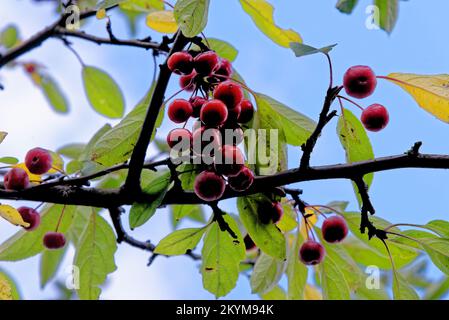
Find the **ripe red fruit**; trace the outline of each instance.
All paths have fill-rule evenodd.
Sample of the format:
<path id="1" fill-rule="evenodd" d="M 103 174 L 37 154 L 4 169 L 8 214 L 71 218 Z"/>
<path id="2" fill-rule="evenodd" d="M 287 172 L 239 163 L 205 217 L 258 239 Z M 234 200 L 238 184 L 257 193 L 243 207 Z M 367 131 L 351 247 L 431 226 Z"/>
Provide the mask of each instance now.
<path id="1" fill-rule="evenodd" d="M 198 118 L 200 115 L 201 110 L 203 106 L 208 100 L 204 98 L 199 96 L 195 96 L 190 99 L 190 102 L 192 105 L 193 110 L 192 117 Z"/>
<path id="2" fill-rule="evenodd" d="M 201 109 L 200 116 L 201 121 L 206 125 L 211 127 L 215 127 L 223 124 L 226 120 L 228 116 L 228 110 L 223 102 L 219 100 L 214 99 L 209 101 L 205 103 Z"/>
<path id="3" fill-rule="evenodd" d="M 43 242 L 44 246 L 48 249 L 58 249 L 64 247 L 66 243 L 66 239 L 64 235 L 64 234 L 57 232 L 48 232 L 44 235 Z"/>
<path id="4" fill-rule="evenodd" d="M 315 265 L 321 263 L 325 255 L 325 248 L 319 243 L 315 241 L 311 240 L 306 240 L 308 241 L 304 242 L 299 251 L 299 256 L 301 261 L 306 265 Z"/>
<path id="5" fill-rule="evenodd" d="M 280 202 L 276 202 L 274 203 L 273 204 L 272 219 L 273 223 L 275 223 L 279 222 L 283 215 L 283 208 Z"/>
<path id="6" fill-rule="evenodd" d="M 196 195 L 201 199 L 208 202 L 217 200 L 221 198 L 225 190 L 225 183 L 224 179 L 220 176 L 213 172 L 207 171 L 203 171 L 195 178 L 194 185 L 194 190 Z"/>
<path id="7" fill-rule="evenodd" d="M 241 108 L 240 104 L 235 107 L 236 108 L 228 109 L 228 115 L 227 122 L 230 123 L 237 123 L 237 119 L 239 118 L 241 112 Z"/>
<path id="8" fill-rule="evenodd" d="M 27 63 L 25 64 L 24 65 L 25 71 L 29 74 L 31 74 L 35 72 L 36 72 L 36 65 L 33 63 Z"/>
<path id="9" fill-rule="evenodd" d="M 189 130 L 182 128 L 178 128 L 171 130 L 167 136 L 167 144 L 168 144 L 170 148 L 172 148 L 182 141 L 182 148 L 184 148 L 184 146 L 191 146 L 192 142 L 192 134 Z"/>
<path id="10" fill-rule="evenodd" d="M 361 120 L 365 128 L 370 131 L 376 132 L 381 130 L 385 128 L 389 121 L 389 115 L 387 109 L 383 105 L 377 104 L 373 104 L 363 110 L 361 117 Z"/>
<path id="11" fill-rule="evenodd" d="M 4 186 L 6 190 L 14 190 L 19 191 L 28 188 L 29 186 L 30 180 L 29 182 L 29 177 L 26 171 L 20 168 L 12 168 L 4 177 Z"/>
<path id="12" fill-rule="evenodd" d="M 196 84 L 196 80 L 197 74 L 194 70 L 190 74 L 181 76 L 179 79 L 179 84 L 181 88 L 188 92 L 192 92 L 195 88 Z"/>
<path id="13" fill-rule="evenodd" d="M 240 126 L 235 124 L 230 124 L 228 120 L 221 128 L 221 130 L 223 138 L 223 144 L 232 145 L 238 145 L 243 141 L 244 137 L 244 133 Z M 228 116 L 229 118 L 229 113 Z"/>
<path id="14" fill-rule="evenodd" d="M 253 117 L 254 113 L 254 108 L 252 102 L 246 99 L 243 99 L 241 103 L 240 104 L 241 109 L 240 114 L 237 120 L 240 123 L 246 123 L 250 121 Z"/>
<path id="15" fill-rule="evenodd" d="M 256 248 L 256 245 L 252 239 L 249 235 L 250 234 L 246 234 L 243 240 L 245 245 L 246 251 L 250 251 Z"/>
<path id="16" fill-rule="evenodd" d="M 208 51 L 197 55 L 194 59 L 194 67 L 197 73 L 203 76 L 208 76 L 217 69 L 219 68 L 220 64 L 219 58 L 217 54 L 213 51 Z"/>
<path id="17" fill-rule="evenodd" d="M 229 109 L 232 109 L 242 102 L 243 98 L 243 93 L 242 89 L 240 85 L 232 81 L 226 81 L 217 85 L 213 93 L 214 98 L 223 101 Z"/>
<path id="18" fill-rule="evenodd" d="M 168 60 L 167 63 L 168 68 L 173 72 L 177 74 L 189 74 L 192 72 L 193 68 L 193 58 L 188 52 L 182 51 L 184 52 L 177 52 L 171 55 Z"/>
<path id="19" fill-rule="evenodd" d="M 277 223 L 281 218 L 283 214 L 283 210 L 282 205 L 278 202 L 264 202 L 258 206 L 258 216 L 260 221 L 264 224 L 273 223 Z"/>
<path id="20" fill-rule="evenodd" d="M 232 75 L 232 64 L 227 59 L 221 58 L 220 61 L 220 65 L 218 69 L 213 73 L 220 76 L 216 77 L 220 80 L 218 81 L 223 81 L 225 80 Z"/>
<path id="21" fill-rule="evenodd" d="M 340 242 L 347 236 L 348 232 L 348 227 L 346 223 L 345 219 L 339 216 L 333 216 L 328 218 L 324 221 L 321 229 L 324 240 L 330 243 L 336 243 Z"/>
<path id="22" fill-rule="evenodd" d="M 198 156 L 201 156 L 203 161 L 207 164 L 213 164 L 213 157 L 216 151 L 220 150 L 222 138 L 219 129 L 211 128 L 201 127 L 194 131 L 192 136 L 193 144 L 193 153 Z"/>
<path id="23" fill-rule="evenodd" d="M 28 169 L 31 173 L 39 175 L 47 173 L 51 169 L 53 160 L 50 152 L 42 148 L 35 148 L 28 151 L 25 157 L 25 164 Z"/>
<path id="24" fill-rule="evenodd" d="M 244 167 L 244 158 L 243 154 L 239 148 L 235 146 L 229 145 L 223 145 L 220 150 L 215 156 L 214 162 L 216 171 L 221 174 L 230 177 L 237 175 Z"/>
<path id="25" fill-rule="evenodd" d="M 254 174 L 249 168 L 245 167 L 236 175 L 228 178 L 228 183 L 231 189 L 232 189 L 238 192 L 242 192 L 247 190 L 252 184 L 254 180 Z"/>
<path id="26" fill-rule="evenodd" d="M 40 222 L 40 216 L 38 212 L 32 208 L 28 207 L 19 207 L 17 210 L 20 214 L 22 218 L 25 222 L 29 223 L 29 227 L 24 227 L 27 231 L 31 231 L 36 229 L 39 226 Z"/>
<path id="27" fill-rule="evenodd" d="M 347 70 L 344 76 L 343 83 L 346 93 L 351 96 L 359 99 L 367 97 L 373 93 L 376 87 L 377 83 L 376 75 L 371 68 L 367 66 L 358 65 L 352 67 Z"/>
<path id="28" fill-rule="evenodd" d="M 194 111 L 190 102 L 184 99 L 176 99 L 169 105 L 168 110 L 168 116 L 170 120 L 176 123 L 182 123 L 188 120 Z"/>

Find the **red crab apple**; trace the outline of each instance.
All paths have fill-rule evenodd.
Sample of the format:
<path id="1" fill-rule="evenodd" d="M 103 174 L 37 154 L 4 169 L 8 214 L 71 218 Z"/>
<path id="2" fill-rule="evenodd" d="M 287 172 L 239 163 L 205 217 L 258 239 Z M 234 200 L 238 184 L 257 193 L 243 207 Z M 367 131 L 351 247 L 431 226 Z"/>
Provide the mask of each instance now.
<path id="1" fill-rule="evenodd" d="M 191 74 L 184 75 L 179 78 L 179 84 L 181 88 L 188 92 L 192 92 L 195 88 L 196 84 L 196 80 L 197 74 L 195 70 L 190 73 Z"/>
<path id="2" fill-rule="evenodd" d="M 250 121 L 253 117 L 254 113 L 254 109 L 253 105 L 250 100 L 245 99 L 244 98 L 240 104 L 240 106 L 241 108 L 239 116 L 237 120 L 240 123 L 246 123 Z"/>
<path id="3" fill-rule="evenodd" d="M 64 235 L 64 234 L 57 232 L 48 232 L 44 235 L 43 242 L 44 246 L 48 249 L 58 249 L 64 247 L 66 243 L 66 239 Z"/>
<path id="4" fill-rule="evenodd" d="M 194 111 L 190 102 L 184 99 L 176 99 L 169 105 L 168 110 L 168 116 L 170 120 L 176 123 L 182 123 L 188 120 Z"/>
<path id="5" fill-rule="evenodd" d="M 220 67 L 220 63 L 218 55 L 213 51 L 208 51 L 197 55 L 194 59 L 194 65 L 195 71 L 199 74 L 203 76 L 209 76 L 209 75 Z"/>
<path id="6" fill-rule="evenodd" d="M 258 211 L 258 215 L 259 219 L 263 224 L 276 223 L 279 221 L 283 214 L 283 210 L 282 205 L 278 202 L 264 202 L 259 206 Z"/>
<path id="7" fill-rule="evenodd" d="M 373 93 L 376 87 L 377 83 L 376 75 L 371 68 L 367 66 L 358 65 L 352 67 L 347 70 L 344 76 L 343 83 L 346 93 L 352 97 L 361 99 L 367 97 Z"/>
<path id="8" fill-rule="evenodd" d="M 223 101 L 229 109 L 232 109 L 242 102 L 243 98 L 243 93 L 242 89 L 240 85 L 234 82 L 229 80 L 230 81 L 225 81 L 217 85 L 214 90 L 213 93 L 214 98 Z"/>
<path id="9" fill-rule="evenodd" d="M 215 173 L 210 171 L 203 171 L 195 178 L 194 185 L 194 190 L 196 195 L 201 199 L 208 202 L 217 200 L 221 198 L 225 190 L 225 182 L 223 178 Z"/>
<path id="10" fill-rule="evenodd" d="M 232 75 L 232 66 L 228 59 L 221 58 L 220 61 L 220 65 L 218 69 L 213 73 L 216 75 L 220 75 L 216 77 L 219 79 L 219 81 L 223 81 L 224 80 Z"/>
<path id="11" fill-rule="evenodd" d="M 315 265 L 321 263 L 325 255 L 325 248 L 319 243 L 315 241 L 311 240 L 306 240 L 308 241 L 304 242 L 299 251 L 299 256 L 301 261 L 306 265 Z"/>
<path id="12" fill-rule="evenodd" d="M 200 112 L 203 106 L 208 100 L 204 98 L 199 96 L 195 96 L 190 99 L 190 102 L 192 105 L 193 110 L 192 117 L 198 118 L 200 116 Z"/>
<path id="13" fill-rule="evenodd" d="M 250 234 L 246 234 L 243 240 L 244 240 L 245 247 L 246 251 L 250 251 L 256 248 L 256 245 L 252 239 L 249 235 Z"/>
<path id="14" fill-rule="evenodd" d="M 35 148 L 28 151 L 25 157 L 25 164 L 28 169 L 31 173 L 39 175 L 47 173 L 51 169 L 53 160 L 51 155 L 49 151 L 42 148 Z"/>
<path id="15" fill-rule="evenodd" d="M 340 242 L 347 236 L 348 232 L 348 227 L 346 223 L 345 219 L 339 216 L 333 216 L 328 218 L 324 221 L 321 229 L 324 240 L 330 243 L 336 243 Z"/>
<path id="16" fill-rule="evenodd" d="M 232 189 L 238 192 L 242 192 L 248 189 L 252 184 L 254 180 L 254 175 L 252 171 L 247 167 L 244 167 L 237 175 L 228 178 L 228 183 L 231 189 Z"/>
<path id="17" fill-rule="evenodd" d="M 6 190 L 15 190 L 17 191 L 22 190 L 28 188 L 30 181 L 29 182 L 29 177 L 26 171 L 20 168 L 12 168 L 4 177 L 4 186 Z"/>
<path id="18" fill-rule="evenodd" d="M 24 207 L 19 207 L 17 210 L 20 214 L 22 218 L 25 222 L 29 223 L 29 227 L 24 227 L 27 231 L 31 231 L 36 229 L 39 225 L 40 223 L 40 216 L 38 212 L 32 208 L 23 206 Z"/>
<path id="19" fill-rule="evenodd" d="M 190 74 L 193 70 L 193 57 L 187 52 L 183 51 L 181 52 L 177 52 L 171 55 L 168 60 L 167 63 L 168 68 L 173 72 L 177 74 Z"/>
<path id="20" fill-rule="evenodd" d="M 373 104 L 364 109 L 361 116 L 361 120 L 365 128 L 370 131 L 377 132 L 385 128 L 389 121 L 389 115 L 387 109 L 383 105 L 377 104 Z"/>
<path id="21" fill-rule="evenodd" d="M 192 134 L 189 130 L 182 128 L 178 128 L 171 130 L 167 136 L 167 144 L 168 144 L 170 148 L 172 148 L 182 141 L 187 144 L 188 142 L 188 146 L 191 146 L 192 138 Z"/>
<path id="22" fill-rule="evenodd" d="M 221 134 L 219 130 L 214 128 L 208 128 L 203 126 L 199 128 L 194 131 L 192 137 L 193 149 L 193 153 L 198 156 L 203 156 L 203 160 L 208 159 L 208 164 L 211 164 L 213 159 L 212 158 L 216 149 L 217 151 L 221 147 L 221 143 L 222 139 Z"/>
<path id="23" fill-rule="evenodd" d="M 212 127 L 216 127 L 223 124 L 226 120 L 228 116 L 228 110 L 223 102 L 219 100 L 214 99 L 209 101 L 205 103 L 201 109 L 200 116 L 201 121 L 207 126 Z"/>
<path id="24" fill-rule="evenodd" d="M 244 165 L 244 158 L 243 154 L 239 148 L 235 146 L 229 145 L 223 145 L 220 150 L 215 156 L 214 162 L 215 166 L 215 170 L 219 173 L 229 177 L 235 176 L 243 169 Z"/>

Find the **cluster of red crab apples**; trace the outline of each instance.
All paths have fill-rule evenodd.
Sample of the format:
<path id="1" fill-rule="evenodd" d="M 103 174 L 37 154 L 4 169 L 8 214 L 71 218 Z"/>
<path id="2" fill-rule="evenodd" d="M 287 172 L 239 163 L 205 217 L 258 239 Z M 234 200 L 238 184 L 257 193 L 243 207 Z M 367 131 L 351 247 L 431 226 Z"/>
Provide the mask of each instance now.
<path id="1" fill-rule="evenodd" d="M 25 157 L 25 166 L 31 174 L 40 175 L 46 174 L 52 167 L 53 159 L 50 152 L 48 150 L 41 148 L 35 148 L 28 151 Z M 30 179 L 27 171 L 19 167 L 13 167 L 8 171 L 4 177 L 3 185 L 6 190 L 15 191 L 20 191 L 30 187 Z M 30 207 L 22 206 L 17 209 L 22 218 L 22 220 L 28 224 L 28 226 L 24 228 L 28 231 L 34 231 L 40 224 L 40 215 L 38 211 Z M 51 249 L 57 249 L 65 246 L 66 240 L 64 234 L 61 233 L 57 232 L 47 232 L 43 238 L 43 243 L 46 248 Z"/>

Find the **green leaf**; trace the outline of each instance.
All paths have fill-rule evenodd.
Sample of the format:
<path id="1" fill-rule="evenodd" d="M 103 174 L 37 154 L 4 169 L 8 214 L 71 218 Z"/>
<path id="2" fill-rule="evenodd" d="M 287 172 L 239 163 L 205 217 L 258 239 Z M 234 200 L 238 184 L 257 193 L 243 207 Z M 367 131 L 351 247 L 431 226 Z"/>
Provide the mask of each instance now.
<path id="1" fill-rule="evenodd" d="M 395 26 L 398 17 L 399 5 L 399 0 L 375 0 L 373 4 L 379 8 L 379 27 L 384 30 L 388 33 L 392 32 Z"/>
<path id="2" fill-rule="evenodd" d="M 219 39 L 213 38 L 207 38 L 207 44 L 211 50 L 213 50 L 222 58 L 224 58 L 232 62 L 235 61 L 236 58 L 238 54 L 238 50 L 228 42 Z M 197 51 L 201 51 L 201 50 L 198 45 L 193 45 L 191 49 L 192 50 Z"/>
<path id="3" fill-rule="evenodd" d="M 120 8 L 126 11 L 141 12 L 149 12 L 163 10 L 164 8 L 164 2 L 160 0 L 130 0 L 120 3 Z"/>
<path id="4" fill-rule="evenodd" d="M 213 294 L 218 298 L 227 294 L 234 288 L 238 279 L 240 268 L 240 263 L 245 257 L 245 249 L 241 235 L 237 224 L 230 215 L 223 215 L 225 221 L 237 236 L 237 239 L 232 238 L 229 232 L 221 230 L 217 222 L 215 222 L 208 228 L 203 241 L 202 255 L 203 259 L 201 269 L 203 280 L 203 285 L 205 289 Z"/>
<path id="5" fill-rule="evenodd" d="M 280 230 L 284 232 L 288 232 L 294 229 L 298 226 L 297 215 L 291 203 L 286 202 L 282 202 L 283 212 L 283 214 L 280 220 L 277 224 L 277 226 Z"/>
<path id="6" fill-rule="evenodd" d="M 106 9 L 122 3 L 127 1 L 129 0 L 103 0 L 99 2 L 96 7 L 97 10 L 104 9 Z"/>
<path id="7" fill-rule="evenodd" d="M 40 259 L 40 285 L 42 289 L 54 278 L 61 264 L 67 250 L 68 246 L 66 246 L 60 250 L 51 250 L 45 249 L 42 253 Z"/>
<path id="8" fill-rule="evenodd" d="M 288 48 L 291 42 L 302 42 L 301 36 L 295 31 L 291 29 L 283 29 L 279 27 L 275 24 L 273 16 L 274 10 L 273 6 L 265 0 L 240 0 L 243 10 L 251 17 L 253 21 L 260 30 L 262 32 L 274 42 L 279 45 Z"/>
<path id="9" fill-rule="evenodd" d="M 13 47 L 20 41 L 19 37 L 19 33 L 17 27 L 13 25 L 10 25 L 6 27 L 0 32 L 0 45 L 1 45 L 7 49 L 9 49 Z"/>
<path id="10" fill-rule="evenodd" d="M 183 34 L 187 37 L 193 37 L 197 35 L 203 31 L 206 26 L 208 19 L 209 4 L 209 0 L 178 0 L 175 5 L 174 10 L 174 15 L 177 22 Z"/>
<path id="11" fill-rule="evenodd" d="M 326 256 L 323 261 L 319 266 L 321 277 L 321 284 L 323 292 L 323 298 L 327 300 L 350 300 L 350 290 L 349 286 L 339 265 L 330 257 Z"/>
<path id="12" fill-rule="evenodd" d="M 154 253 L 172 256 L 173 255 L 182 255 L 195 248 L 199 242 L 206 231 L 207 227 L 201 228 L 188 228 L 175 231 L 167 236 L 161 240 L 155 249 Z"/>
<path id="13" fill-rule="evenodd" d="M 205 222 L 204 213 L 201 206 L 199 205 L 173 205 L 172 204 L 171 209 L 175 222 L 178 222 L 185 217 L 189 217 L 197 221 L 201 222 Z"/>
<path id="14" fill-rule="evenodd" d="M 41 85 L 42 91 L 46 98 L 48 102 L 54 110 L 55 112 L 62 113 L 67 113 L 69 110 L 69 105 L 66 97 L 59 86 L 54 79 L 47 75 L 41 77 L 42 80 Z"/>
<path id="15" fill-rule="evenodd" d="M 91 154 L 91 160 L 92 160 L 105 166 L 111 166 L 125 161 L 129 159 L 140 134 L 147 110 L 153 94 L 154 84 L 153 84 L 142 100 L 137 105 L 132 111 L 128 114 L 115 126 L 98 139 L 93 148 Z M 159 120 L 156 124 L 155 129 L 162 123 Z M 163 113 L 162 108 L 160 113 Z"/>
<path id="16" fill-rule="evenodd" d="M 41 212 L 41 222 L 38 228 L 30 232 L 23 229 L 18 232 L 3 243 L 0 247 L 0 261 L 15 261 L 25 259 L 33 256 L 43 251 L 44 248 L 42 240 L 44 235 L 49 231 L 55 230 L 63 209 L 63 205 L 47 205 Z M 60 232 L 65 233 L 71 225 L 76 207 L 67 205 L 58 230 Z"/>
<path id="17" fill-rule="evenodd" d="M 13 157 L 0 157 L 0 163 L 13 165 L 18 163 L 20 161 L 17 158 Z"/>
<path id="18" fill-rule="evenodd" d="M 409 284 L 399 272 L 395 272 L 393 276 L 393 296 L 395 300 L 419 300 L 419 296 L 416 292 Z"/>
<path id="19" fill-rule="evenodd" d="M 82 71 L 82 75 L 86 94 L 89 101 L 94 110 L 103 115 L 110 118 L 119 118 L 123 117 L 125 106 L 124 97 L 117 83 L 104 71 L 92 66 L 85 66 Z"/>
<path id="20" fill-rule="evenodd" d="M 298 255 L 301 243 L 304 242 L 299 231 L 296 237 L 295 237 L 293 245 L 290 250 L 288 259 L 286 272 L 288 280 L 288 287 L 287 296 L 289 300 L 304 300 L 304 292 L 307 281 L 308 271 L 307 267 L 300 261 Z"/>
<path id="21" fill-rule="evenodd" d="M 276 286 L 270 291 L 260 295 L 260 297 L 264 300 L 286 300 L 287 298 L 287 296 L 285 292 L 281 287 L 277 286 Z"/>
<path id="22" fill-rule="evenodd" d="M 106 281 L 107 275 L 115 271 L 116 267 L 114 257 L 117 247 L 115 235 L 112 229 L 106 221 L 100 216 L 93 212 L 89 218 L 89 222 L 79 241 L 74 260 L 74 265 L 79 268 L 79 288 L 77 291 L 78 295 L 81 300 L 93 300 L 99 298 L 101 291 L 100 286 Z"/>
<path id="23" fill-rule="evenodd" d="M 72 143 L 63 146 L 59 148 L 56 152 L 61 155 L 71 159 L 78 159 L 85 149 L 87 145 L 80 143 Z"/>
<path id="24" fill-rule="evenodd" d="M 348 14 L 352 13 L 353 9 L 354 9 L 358 2 L 358 0 L 338 0 L 336 7 L 340 12 Z"/>
<path id="25" fill-rule="evenodd" d="M 262 252 L 257 260 L 250 278 L 250 282 L 252 293 L 257 293 L 261 294 L 266 293 L 270 291 L 277 285 L 285 270 L 285 261 L 274 258 Z"/>
<path id="26" fill-rule="evenodd" d="M 182 164 L 177 167 L 177 172 L 179 172 L 178 176 L 181 182 L 183 190 L 193 190 L 194 188 L 194 183 L 196 176 L 200 173 L 199 168 L 201 168 L 197 165 L 186 163 Z"/>
<path id="27" fill-rule="evenodd" d="M 372 146 L 368 136 L 361 122 L 352 112 L 347 109 L 343 109 L 343 116 L 339 118 L 337 126 L 337 133 L 341 143 L 345 151 L 346 161 L 350 163 L 374 159 L 374 154 Z M 368 187 L 368 189 L 373 180 L 373 174 L 371 173 L 364 176 L 364 180 Z M 357 187 L 353 184 L 355 193 L 360 205 L 361 201 Z"/>
<path id="28" fill-rule="evenodd" d="M 238 197 L 237 204 L 241 220 L 256 245 L 266 254 L 282 260 L 286 258 L 286 243 L 285 238 L 281 231 L 273 224 L 264 224 L 259 220 L 258 211 L 258 207 L 262 201 L 267 201 L 267 199 L 259 199 L 254 196 L 248 197 Z"/>
<path id="29" fill-rule="evenodd" d="M 142 178 L 142 184 L 144 185 L 143 190 L 146 194 L 155 196 L 154 197 L 153 201 L 148 203 L 135 203 L 131 208 L 129 215 L 129 223 L 131 229 L 141 226 L 151 218 L 154 214 L 164 198 L 169 186 L 171 176 L 169 171 L 159 171 L 157 172 L 152 172 L 146 179 Z"/>
<path id="30" fill-rule="evenodd" d="M 449 278 L 447 277 L 433 284 L 427 289 L 424 297 L 423 300 L 438 300 L 442 298 L 449 290 Z"/>
<path id="31" fill-rule="evenodd" d="M 436 233 L 440 236 L 445 238 L 449 238 L 449 223 L 448 221 L 440 220 L 432 220 L 425 225 L 425 227 Z"/>
<path id="32" fill-rule="evenodd" d="M 316 123 L 311 119 L 306 116 L 263 94 L 256 94 L 256 100 L 259 113 L 261 108 L 264 112 L 271 113 L 272 117 L 276 117 L 279 127 L 283 129 L 287 143 L 291 145 L 298 146 L 302 145 L 308 138 L 316 126 Z"/>
<path id="33" fill-rule="evenodd" d="M 296 57 L 300 57 L 304 56 L 311 55 L 318 53 L 322 53 L 327 54 L 338 44 L 335 44 L 320 48 L 316 48 L 311 46 L 296 42 L 292 42 L 291 44 L 290 42 L 290 47 L 293 51 L 294 52 Z"/>
<path id="34" fill-rule="evenodd" d="M 339 212 L 344 212 L 346 209 L 349 203 L 348 201 L 333 201 L 326 204 L 326 207 L 334 209 L 338 211 Z M 326 208 L 320 208 L 320 211 L 324 213 L 332 213 L 335 212 Z"/>
<path id="35" fill-rule="evenodd" d="M 0 270 L 0 300 L 20 300 L 21 298 L 20 293 L 16 284 L 12 277 L 7 273 L 1 269 Z"/>
<path id="36" fill-rule="evenodd" d="M 93 212 L 98 213 L 100 212 L 100 209 L 91 207 L 78 206 L 76 210 L 73 220 L 72 224 L 68 230 L 68 237 L 73 243 L 77 247 L 82 236 L 85 230 L 89 224 L 89 220 Z"/>
<path id="37" fill-rule="evenodd" d="M 84 149 L 80 155 L 79 154 L 78 160 L 85 162 L 87 161 L 91 161 L 92 153 L 93 153 L 93 149 L 96 144 L 100 139 L 101 137 L 111 130 L 111 128 L 112 128 L 110 124 L 106 124 L 100 128 L 93 136 L 89 141 Z"/>

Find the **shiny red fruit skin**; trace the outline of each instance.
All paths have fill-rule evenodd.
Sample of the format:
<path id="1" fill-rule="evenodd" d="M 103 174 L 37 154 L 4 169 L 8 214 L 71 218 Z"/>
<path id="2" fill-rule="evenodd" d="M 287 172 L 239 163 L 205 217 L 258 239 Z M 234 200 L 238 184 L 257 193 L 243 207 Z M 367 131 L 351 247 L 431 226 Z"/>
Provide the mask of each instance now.
<path id="1" fill-rule="evenodd" d="M 19 191 L 28 188 L 30 183 L 29 178 L 29 177 L 26 171 L 20 168 L 12 168 L 4 177 L 4 186 L 6 190 L 14 190 Z"/>
<path id="2" fill-rule="evenodd" d="M 242 102 L 243 98 L 243 91 L 240 85 L 234 82 L 229 80 L 221 83 L 216 86 L 213 93 L 214 98 L 223 101 L 229 109 L 232 109 Z"/>
<path id="3" fill-rule="evenodd" d="M 280 221 L 283 215 L 283 208 L 281 203 L 280 202 L 276 202 L 274 203 L 273 204 L 273 212 L 272 219 L 273 223 L 276 223 Z"/>
<path id="4" fill-rule="evenodd" d="M 385 128 L 389 122 L 389 114 L 386 108 L 379 104 L 372 104 L 366 108 L 362 113 L 361 117 L 361 121 L 366 129 L 373 132 L 377 132 Z"/>
<path id="5" fill-rule="evenodd" d="M 44 246 L 48 249 L 58 249 L 64 247 L 66 243 L 66 239 L 64 235 L 64 234 L 57 232 L 48 232 L 44 235 L 43 242 Z"/>
<path id="6" fill-rule="evenodd" d="M 193 146 L 192 144 L 193 153 L 197 156 L 201 156 L 206 163 L 207 164 L 212 164 L 215 151 L 219 152 L 218 151 L 221 147 L 222 142 L 222 138 L 221 134 L 219 130 L 215 128 L 200 127 L 194 131 L 192 136 Z M 206 146 L 209 150 L 210 148 L 210 153 L 206 154 L 207 150 L 205 150 Z"/>
<path id="7" fill-rule="evenodd" d="M 224 179 L 220 176 L 213 172 L 209 171 L 203 171 L 195 178 L 194 187 L 194 191 L 197 196 L 204 201 L 209 202 L 217 200 L 221 198 L 225 190 L 226 185 Z"/>
<path id="8" fill-rule="evenodd" d="M 192 105 L 193 110 L 192 117 L 198 118 L 200 115 L 201 110 L 203 106 L 208 100 L 204 98 L 199 96 L 195 96 L 190 99 L 190 101 Z"/>
<path id="9" fill-rule="evenodd" d="M 233 191 L 241 192 L 245 191 L 250 188 L 254 180 L 254 174 L 249 168 L 245 167 L 236 175 L 228 178 L 228 183 L 231 189 L 235 190 Z"/>
<path id="10" fill-rule="evenodd" d="M 168 116 L 170 120 L 176 123 L 182 123 L 188 120 L 194 111 L 190 102 L 184 99 L 176 99 L 169 105 L 168 110 Z"/>
<path id="11" fill-rule="evenodd" d="M 376 75 L 371 68 L 367 66 L 358 65 L 352 67 L 347 70 L 344 76 L 343 83 L 346 93 L 352 97 L 360 99 L 365 98 L 371 95 L 374 91 L 376 87 L 377 83 Z"/>
<path id="12" fill-rule="evenodd" d="M 232 65 L 229 60 L 222 58 L 220 60 L 220 65 L 218 69 L 214 72 L 215 75 L 219 75 L 217 77 L 220 81 L 224 81 L 228 78 L 232 76 L 233 71 L 232 70 Z"/>
<path id="13" fill-rule="evenodd" d="M 25 157 L 25 164 L 28 169 L 31 173 L 39 175 L 47 173 L 52 167 L 52 161 L 53 163 L 52 157 L 49 151 L 42 148 L 35 148 L 28 151 Z"/>
<path id="14" fill-rule="evenodd" d="M 173 72 L 177 74 L 190 74 L 193 70 L 193 57 L 187 52 L 183 51 L 181 52 L 177 52 L 171 55 L 168 60 L 167 63 L 168 68 Z"/>
<path id="15" fill-rule="evenodd" d="M 198 74 L 197 75 L 196 71 L 192 71 L 190 74 L 181 76 L 179 79 L 179 84 L 181 88 L 188 92 L 192 92 L 195 89 L 196 85 L 196 78 Z"/>
<path id="16" fill-rule="evenodd" d="M 253 240 L 252 239 L 249 235 L 250 234 L 246 234 L 243 240 L 244 240 L 245 247 L 246 251 L 250 251 L 256 248 L 257 247 Z"/>
<path id="17" fill-rule="evenodd" d="M 215 99 L 209 101 L 203 105 L 201 109 L 200 116 L 201 121 L 207 126 L 212 127 L 216 127 L 222 125 L 226 120 L 228 116 L 228 110 L 223 102 L 219 100 Z"/>
<path id="18" fill-rule="evenodd" d="M 328 218 L 324 221 L 321 229 L 324 240 L 330 243 L 338 243 L 344 240 L 348 233 L 348 227 L 345 219 L 339 216 L 333 216 Z"/>
<path id="19" fill-rule="evenodd" d="M 182 128 L 177 128 L 172 130 L 171 130 L 167 136 L 167 144 L 168 144 L 170 148 L 172 148 L 178 144 L 179 142 L 183 141 L 183 144 L 188 143 L 190 147 L 192 143 L 192 134 L 189 130 Z"/>
<path id="20" fill-rule="evenodd" d="M 244 98 L 240 104 L 241 111 L 237 120 L 237 122 L 242 123 L 246 123 L 253 119 L 254 111 L 254 107 L 250 100 L 245 99 Z"/>
<path id="21" fill-rule="evenodd" d="M 324 258 L 326 252 L 324 247 L 319 243 L 315 241 L 311 240 L 306 240 L 308 241 L 304 242 L 300 249 L 299 254 L 300 260 L 306 265 L 317 265 L 317 264 L 321 263 Z"/>
<path id="22" fill-rule="evenodd" d="M 243 154 L 239 148 L 235 146 L 229 145 L 223 145 L 220 150 L 220 151 L 215 157 L 214 162 L 216 171 L 221 174 L 230 177 L 237 175 L 244 167 L 244 158 Z"/>
<path id="23" fill-rule="evenodd" d="M 196 72 L 202 76 L 208 76 L 211 74 L 220 67 L 220 63 L 218 55 L 213 51 L 208 51 L 197 55 L 194 59 L 194 67 Z"/>
<path id="24" fill-rule="evenodd" d="M 31 225 L 27 226 L 29 227 L 23 227 L 28 231 L 32 231 L 36 229 L 39 226 L 40 222 L 40 216 L 38 212 L 32 208 L 22 206 L 24 207 L 19 207 L 17 210 L 20 214 L 23 220 Z"/>

